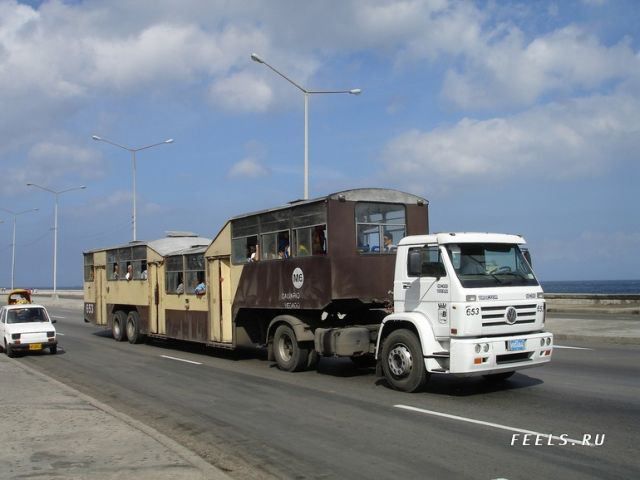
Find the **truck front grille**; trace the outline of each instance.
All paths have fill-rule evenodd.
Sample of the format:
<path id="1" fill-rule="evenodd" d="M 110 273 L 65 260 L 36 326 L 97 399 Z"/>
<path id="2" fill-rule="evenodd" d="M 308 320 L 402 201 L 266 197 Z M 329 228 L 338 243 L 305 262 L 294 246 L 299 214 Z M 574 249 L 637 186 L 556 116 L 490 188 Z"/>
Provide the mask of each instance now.
<path id="1" fill-rule="evenodd" d="M 531 323 L 535 323 L 537 304 L 526 304 L 524 305 L 515 305 L 489 306 L 481 307 L 482 321 L 482 326 L 485 327 L 501 326 L 510 325 L 506 320 L 506 310 L 511 306 L 515 308 L 517 312 L 517 317 L 514 325 L 519 325 Z"/>

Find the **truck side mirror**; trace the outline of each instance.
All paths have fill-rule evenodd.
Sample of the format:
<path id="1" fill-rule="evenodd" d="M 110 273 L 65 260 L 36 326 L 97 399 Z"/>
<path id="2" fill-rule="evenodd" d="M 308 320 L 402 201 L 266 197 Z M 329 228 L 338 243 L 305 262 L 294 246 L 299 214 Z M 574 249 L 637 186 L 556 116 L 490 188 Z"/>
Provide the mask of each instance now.
<path id="1" fill-rule="evenodd" d="M 408 275 L 412 277 L 417 277 L 421 276 L 422 272 L 422 257 L 420 252 L 416 250 L 411 250 L 408 255 Z"/>
<path id="2" fill-rule="evenodd" d="M 443 264 L 438 262 L 427 262 L 422 265 L 421 273 L 424 276 L 440 278 L 446 276 L 446 272 Z"/>

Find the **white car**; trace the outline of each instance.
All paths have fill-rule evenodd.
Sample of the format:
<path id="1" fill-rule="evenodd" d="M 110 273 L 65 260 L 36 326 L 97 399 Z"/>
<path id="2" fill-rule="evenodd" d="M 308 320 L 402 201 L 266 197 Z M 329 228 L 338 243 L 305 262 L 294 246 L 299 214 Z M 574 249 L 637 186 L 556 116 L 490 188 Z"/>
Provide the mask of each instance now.
<path id="1" fill-rule="evenodd" d="M 0 334 L 2 345 L 7 356 L 12 357 L 18 352 L 40 351 L 46 348 L 54 355 L 57 351 L 57 339 L 55 327 L 45 307 L 35 304 L 17 304 L 13 305 L 7 305 L 0 308 Z"/>

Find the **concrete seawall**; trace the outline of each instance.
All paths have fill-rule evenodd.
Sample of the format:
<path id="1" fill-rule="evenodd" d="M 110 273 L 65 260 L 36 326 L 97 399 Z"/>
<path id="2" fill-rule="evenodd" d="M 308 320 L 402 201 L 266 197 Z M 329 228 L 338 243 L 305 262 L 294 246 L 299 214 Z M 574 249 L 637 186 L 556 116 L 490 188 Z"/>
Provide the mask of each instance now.
<path id="1" fill-rule="evenodd" d="M 640 294 L 567 294 L 545 293 L 548 312 L 557 313 L 583 313 L 640 315 Z M 58 290 L 58 301 L 66 300 L 71 301 L 77 300 L 79 307 L 83 297 L 83 290 Z M 51 290 L 40 290 L 33 294 L 33 302 L 46 303 L 54 301 L 52 297 L 53 293 Z M 0 295 L 0 303 L 6 303 L 6 295 Z"/>
<path id="2" fill-rule="evenodd" d="M 545 298 L 547 302 L 547 312 L 601 313 L 620 314 L 632 314 L 636 315 L 640 314 L 640 294 L 559 294 L 545 293 Z"/>

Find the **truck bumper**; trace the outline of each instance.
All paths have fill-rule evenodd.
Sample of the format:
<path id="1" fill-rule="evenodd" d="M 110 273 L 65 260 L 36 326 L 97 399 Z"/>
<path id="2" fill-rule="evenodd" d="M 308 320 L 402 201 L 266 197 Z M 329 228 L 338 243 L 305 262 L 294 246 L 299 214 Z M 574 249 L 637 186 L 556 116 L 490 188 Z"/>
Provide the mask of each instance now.
<path id="1" fill-rule="evenodd" d="M 541 365 L 547 363 L 551 360 L 553 348 L 553 335 L 547 331 L 529 334 L 465 339 L 451 339 L 450 352 L 449 373 L 464 376 L 484 375 L 523 369 Z"/>

